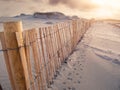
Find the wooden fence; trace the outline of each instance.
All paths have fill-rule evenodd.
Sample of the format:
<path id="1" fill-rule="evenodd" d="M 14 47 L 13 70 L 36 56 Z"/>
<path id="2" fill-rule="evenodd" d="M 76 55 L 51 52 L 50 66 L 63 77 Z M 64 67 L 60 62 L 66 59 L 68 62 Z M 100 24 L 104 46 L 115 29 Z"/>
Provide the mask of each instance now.
<path id="1" fill-rule="evenodd" d="M 4 32 L 0 32 L 0 38 L 2 46 L 2 48 L 1 52 L 3 52 L 9 78 L 12 89 L 13 90 L 46 90 L 52 83 L 53 78 L 57 75 L 57 71 L 61 65 L 74 49 L 78 42 L 83 36 L 86 31 L 91 25 L 91 24 L 90 20 L 87 20 L 81 19 L 79 20 L 74 20 L 55 24 L 44 27 L 41 27 L 37 29 L 33 28 L 34 29 L 26 30 L 22 31 L 22 23 L 18 21 L 19 22 L 8 22 L 4 23 Z M 4 88 L 1 83 L 0 88 Z"/>

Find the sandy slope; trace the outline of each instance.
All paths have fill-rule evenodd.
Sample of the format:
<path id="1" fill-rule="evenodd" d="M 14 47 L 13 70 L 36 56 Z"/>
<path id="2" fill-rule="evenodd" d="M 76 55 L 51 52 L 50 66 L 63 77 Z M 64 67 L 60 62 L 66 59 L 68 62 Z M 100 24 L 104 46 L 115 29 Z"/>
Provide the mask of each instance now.
<path id="1" fill-rule="evenodd" d="M 120 90 L 120 29 L 114 26 L 104 23 L 96 23 L 88 30 L 82 42 L 80 42 L 75 50 L 75 51 L 68 59 L 67 63 L 64 63 L 64 64 L 60 70 L 59 73 L 58 77 L 54 79 L 54 83 L 49 90 Z"/>

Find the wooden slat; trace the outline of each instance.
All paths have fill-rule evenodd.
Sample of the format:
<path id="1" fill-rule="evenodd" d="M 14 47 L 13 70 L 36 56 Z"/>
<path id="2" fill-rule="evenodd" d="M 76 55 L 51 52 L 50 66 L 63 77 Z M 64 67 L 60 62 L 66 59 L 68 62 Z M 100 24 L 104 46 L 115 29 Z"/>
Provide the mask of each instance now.
<path id="1" fill-rule="evenodd" d="M 51 54 L 52 58 L 51 56 L 52 60 L 53 72 L 55 75 L 55 64 L 54 51 L 55 53 L 53 46 L 54 48 L 53 38 L 51 34 L 53 34 L 51 32 L 52 28 L 50 27 L 48 27 L 48 33 L 50 37 L 49 38 L 51 46 L 50 45 L 51 49 Z M 52 77 L 54 77 L 53 75 Z"/>
<path id="2" fill-rule="evenodd" d="M 46 73 L 45 77 L 46 75 L 45 79 L 46 79 L 44 84 L 46 87 L 47 80 L 48 82 L 48 78 L 49 74 L 48 76 L 49 71 L 48 73 L 48 67 L 45 65 L 47 65 L 47 61 L 45 59 L 45 46 L 44 48 L 45 44 L 44 42 L 45 40 L 44 36 L 43 38 L 44 34 L 44 31 L 43 33 L 44 28 L 40 28 L 39 31 L 40 39 L 42 52 L 44 64 L 44 67 L 42 68 L 45 68 L 45 75 Z"/>
<path id="3" fill-rule="evenodd" d="M 36 79 L 37 83 L 37 86 L 38 90 L 40 90 L 40 86 L 41 88 L 40 84 L 41 86 L 40 81 L 40 76 L 39 78 L 40 74 L 40 68 L 38 54 L 38 50 L 37 52 L 38 48 L 37 50 L 37 44 L 36 31 L 37 30 L 33 29 L 31 31 L 30 29 L 29 36 L 30 40 L 33 54 L 34 61 L 34 65 L 36 73 L 36 77 L 34 77 L 38 79 Z"/>
<path id="4" fill-rule="evenodd" d="M 41 47 L 42 49 L 41 43 L 41 39 L 39 34 L 39 30 L 37 30 L 38 38 L 38 43 L 37 41 L 38 47 L 39 56 L 40 62 L 39 60 L 40 70 L 40 75 L 41 89 L 39 90 L 45 90 L 45 86 L 43 85 L 47 85 L 45 83 L 45 72 L 44 74 L 45 70 L 44 63 L 42 53 L 42 51 Z"/>
<path id="5" fill-rule="evenodd" d="M 64 59 L 63 50 L 62 46 L 61 35 L 60 36 L 61 28 L 60 30 L 59 25 L 57 25 L 58 35 L 57 34 L 59 41 L 59 46 L 60 44 L 59 48 L 60 50 L 60 54 L 61 64 Z"/>
<path id="6" fill-rule="evenodd" d="M 44 58 L 42 51 L 42 45 L 41 41 L 42 43 L 42 38 L 40 36 L 40 30 L 38 30 L 39 38 L 38 36 L 39 40 L 38 44 L 40 44 L 38 46 L 40 59 L 40 65 L 41 73 L 41 77 L 40 75 L 41 80 L 42 84 L 41 82 L 42 86 L 42 90 L 45 90 L 46 88 L 46 79 L 45 74 L 46 76 L 46 70 L 44 66 L 44 62 L 43 58 L 44 60 L 43 56 Z"/>
<path id="7" fill-rule="evenodd" d="M 66 57 L 68 57 L 69 51 L 69 49 L 68 40 L 69 42 L 68 38 L 67 27 L 67 23 L 64 24 L 65 30 L 65 36 L 66 40 L 65 44 L 66 52 L 67 52 Z"/>
<path id="8" fill-rule="evenodd" d="M 46 56 L 46 67 L 48 71 L 46 72 L 48 72 L 47 81 L 48 86 L 50 83 L 49 84 L 50 80 L 50 74 L 51 72 L 49 59 L 49 48 L 47 36 L 46 31 L 46 26 L 43 31 L 43 33 L 45 37 L 44 38 L 45 42 L 46 54 L 47 58 Z"/>
<path id="9" fill-rule="evenodd" d="M 30 86 L 32 90 L 35 90 L 35 85 L 34 78 L 32 74 L 32 69 L 30 57 L 30 44 L 29 35 L 28 31 L 26 31 L 23 33 L 24 37 L 25 47 L 26 45 L 25 50 L 26 54 L 26 58 L 28 69 L 30 81 L 31 82 Z"/>
<path id="10" fill-rule="evenodd" d="M 54 51 L 53 49 L 54 45 L 52 42 L 52 38 L 51 34 L 53 33 L 50 32 L 51 28 L 52 27 L 48 27 L 47 33 L 48 32 L 47 34 L 49 35 L 48 38 L 49 43 L 50 47 L 51 60 L 52 70 L 52 74 L 53 72 L 52 77 L 53 78 L 54 78 L 55 70 L 55 64 Z"/>
<path id="11" fill-rule="evenodd" d="M 56 64 L 56 71 L 59 67 L 59 63 L 58 52 L 58 48 L 59 50 L 58 46 L 57 35 L 57 33 L 56 26 L 54 24 L 53 29 L 54 33 L 55 32 L 54 34 L 55 42 L 56 49 L 55 50 Z"/>
<path id="12" fill-rule="evenodd" d="M 51 81 L 52 83 L 52 79 L 54 75 L 54 74 L 53 70 L 54 72 L 53 68 L 52 61 L 51 49 L 50 36 L 48 31 L 48 27 L 46 27 L 44 31 L 46 37 L 45 38 L 46 44 L 46 48 L 48 57 L 48 61 L 49 73 L 49 84 L 48 82 L 49 86 Z"/>
<path id="13" fill-rule="evenodd" d="M 57 37 L 58 49 L 58 53 L 57 51 L 59 63 L 59 68 L 61 65 L 61 64 L 63 57 L 62 59 L 63 56 L 62 51 L 61 47 L 62 49 L 61 44 L 61 39 L 60 38 L 58 25 L 56 25 L 56 30 L 57 34 L 56 32 Z"/>
<path id="14" fill-rule="evenodd" d="M 56 71 L 58 69 L 59 65 L 59 60 L 57 52 L 58 54 L 58 48 L 57 35 L 56 26 L 54 24 L 53 29 L 54 33 L 55 31 L 54 35 L 55 43 L 55 51 L 56 63 Z"/>
<path id="15" fill-rule="evenodd" d="M 23 41 L 23 38 L 21 37 L 19 32 L 16 32 L 16 36 L 18 44 L 18 47 L 21 47 L 19 49 L 21 60 L 23 66 L 25 78 L 26 83 L 26 87 L 29 88 L 30 86 L 29 76 L 28 72 L 27 61 L 26 60 L 25 49 Z"/>
<path id="16" fill-rule="evenodd" d="M 56 40 L 55 35 L 54 31 L 55 33 L 54 28 L 53 26 L 51 31 L 50 29 L 50 31 L 52 40 L 53 46 L 53 52 L 54 64 L 54 74 L 56 74 L 57 66 L 58 66 L 57 63 L 56 51 L 57 47 L 56 46 Z"/>
<path id="17" fill-rule="evenodd" d="M 66 56 L 65 57 L 66 53 L 66 52 L 64 44 L 65 44 L 64 37 L 64 31 L 63 24 L 60 24 L 60 30 L 61 28 L 60 32 L 61 30 L 60 35 L 61 33 L 61 39 L 63 52 L 64 57 L 63 62 L 65 60 Z"/>
<path id="18" fill-rule="evenodd" d="M 62 25 L 63 24 L 59 24 L 60 31 L 61 41 L 61 45 L 63 52 L 63 58 L 62 62 L 64 62 L 65 56 L 65 50 L 64 47 L 65 49 L 64 44 L 64 39 L 63 30 L 64 32 Z"/>

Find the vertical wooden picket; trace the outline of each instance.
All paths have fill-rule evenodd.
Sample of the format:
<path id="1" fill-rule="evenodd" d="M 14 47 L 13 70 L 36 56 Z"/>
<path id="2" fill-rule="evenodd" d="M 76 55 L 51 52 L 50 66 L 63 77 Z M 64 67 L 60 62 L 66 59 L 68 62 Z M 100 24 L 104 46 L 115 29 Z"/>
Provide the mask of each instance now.
<path id="1" fill-rule="evenodd" d="M 13 90 L 46 90 L 46 87 L 51 85 L 50 84 L 52 83 L 54 76 L 56 76 L 57 72 L 56 72 L 64 61 L 68 57 L 75 47 L 88 28 L 90 27 L 91 23 L 89 20 L 82 19 L 78 20 L 73 20 L 57 24 L 52 25 L 50 26 L 40 27 L 39 30 L 33 29 L 27 30 L 23 32 L 22 29 L 22 24 L 20 21 L 12 22 L 8 22 L 4 23 L 4 32 L 0 32 L 0 40 L 1 42 L 6 65 L 9 76 L 10 82 Z"/>
<path id="2" fill-rule="evenodd" d="M 20 43 L 23 43 L 22 32 L 22 23 L 19 21 L 15 22 L 8 22 L 4 23 L 4 33 L 5 37 L 6 49 L 8 49 L 8 56 L 10 64 L 12 74 L 14 83 L 15 85 L 15 89 L 18 90 L 27 90 L 25 89 L 29 88 L 29 83 L 28 79 L 29 81 L 28 75 L 27 66 L 23 66 L 26 65 L 27 65 L 26 59 L 25 58 L 27 57 L 25 57 L 23 61 L 21 58 L 21 56 L 19 51 L 17 50 L 19 50 L 19 46 L 17 40 L 15 32 L 19 32 L 20 34 L 20 39 L 22 39 Z M 26 56 L 24 55 L 26 53 L 23 53 L 22 56 Z"/>

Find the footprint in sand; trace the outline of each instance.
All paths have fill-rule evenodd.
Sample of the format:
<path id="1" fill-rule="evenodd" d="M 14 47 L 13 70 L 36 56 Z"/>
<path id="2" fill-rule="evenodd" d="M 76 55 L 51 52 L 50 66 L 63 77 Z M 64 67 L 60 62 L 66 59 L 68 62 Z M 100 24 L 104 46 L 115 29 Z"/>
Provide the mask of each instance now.
<path id="1" fill-rule="evenodd" d="M 81 61 L 76 62 L 79 64 L 80 62 Z"/>
<path id="2" fill-rule="evenodd" d="M 76 64 L 73 64 L 74 67 Z"/>
<path id="3" fill-rule="evenodd" d="M 68 61 L 72 61 L 71 57 L 70 59 L 69 57 Z"/>
<path id="4" fill-rule="evenodd" d="M 78 82 L 74 81 L 75 84 Z"/>
<path id="5" fill-rule="evenodd" d="M 68 76 L 71 76 L 72 74 L 73 73 L 68 73 Z"/>
<path id="6" fill-rule="evenodd" d="M 80 80 L 82 77 L 83 76 L 80 76 Z"/>
<path id="7" fill-rule="evenodd" d="M 79 75 L 79 73 L 76 73 L 76 75 Z"/>
<path id="8" fill-rule="evenodd" d="M 67 79 L 72 81 L 72 78 L 68 77 Z"/>
<path id="9" fill-rule="evenodd" d="M 54 79 L 58 78 L 57 77 L 57 73 L 55 76 L 54 74 Z"/>
<path id="10" fill-rule="evenodd" d="M 63 88 L 63 90 L 68 90 L 65 88 Z"/>
<path id="11" fill-rule="evenodd" d="M 77 70 L 75 67 L 74 70 Z"/>
<path id="12" fill-rule="evenodd" d="M 81 68 L 80 70 L 82 71 L 84 69 Z"/>
<path id="13" fill-rule="evenodd" d="M 75 87 L 72 87 L 72 90 L 76 90 Z"/>
<path id="14" fill-rule="evenodd" d="M 77 90 L 73 87 L 68 87 L 68 90 Z M 67 89 L 62 89 L 65 90 Z"/>
<path id="15" fill-rule="evenodd" d="M 78 60 L 82 58 L 81 57 L 77 57 Z"/>
<path id="16" fill-rule="evenodd" d="M 52 81 L 51 80 L 50 85 L 54 84 L 54 81 Z"/>
<path id="17" fill-rule="evenodd" d="M 66 84 L 66 82 L 63 82 L 63 84 Z"/>
<path id="18" fill-rule="evenodd" d="M 68 90 L 71 90 L 71 87 L 68 87 Z"/>
<path id="19" fill-rule="evenodd" d="M 75 87 L 68 87 L 68 90 L 76 90 Z"/>
<path id="20" fill-rule="evenodd" d="M 85 60 L 82 60 L 82 62 L 85 62 Z"/>
<path id="21" fill-rule="evenodd" d="M 80 80 L 76 81 L 80 84 Z"/>
<path id="22" fill-rule="evenodd" d="M 65 71 L 65 68 L 62 70 Z"/>
<path id="23" fill-rule="evenodd" d="M 55 72 L 57 73 L 55 74 L 60 75 L 60 72 L 58 71 Z"/>

